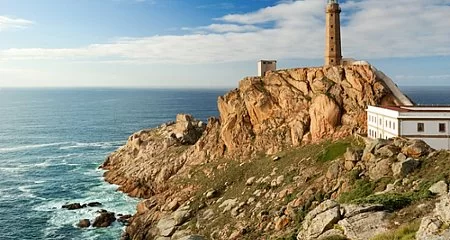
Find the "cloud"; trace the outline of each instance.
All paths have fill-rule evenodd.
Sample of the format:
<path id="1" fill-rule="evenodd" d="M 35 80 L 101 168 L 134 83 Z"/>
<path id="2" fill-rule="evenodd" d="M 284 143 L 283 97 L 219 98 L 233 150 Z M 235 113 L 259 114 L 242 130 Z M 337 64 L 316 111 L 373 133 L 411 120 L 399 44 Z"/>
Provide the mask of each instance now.
<path id="1" fill-rule="evenodd" d="M 261 58 L 282 59 L 291 59 L 296 58 L 313 59 L 322 58 L 324 45 L 324 17 L 325 1 L 309 0 L 283 1 L 275 5 L 252 12 L 241 14 L 229 14 L 213 20 L 212 25 L 184 29 L 192 31 L 184 35 L 168 35 L 137 38 L 121 38 L 109 43 L 95 44 L 79 48 L 53 49 L 34 48 L 28 49 L 9 49 L 0 51 L 0 60 L 47 59 L 114 61 L 142 63 L 187 63 L 192 64 L 217 62 L 254 61 Z M 341 4 L 343 21 L 342 32 L 344 56 L 362 59 L 371 59 L 391 57 L 450 56 L 450 20 L 450 9 L 449 0 L 354 0 Z"/>
<path id="2" fill-rule="evenodd" d="M 12 18 L 5 16 L 0 16 L 0 32 L 3 31 L 10 29 L 20 29 L 25 28 L 33 24 L 35 23 L 32 21 L 27 20 L 18 18 Z"/>
<path id="3" fill-rule="evenodd" d="M 262 29 L 258 27 L 253 25 L 247 25 L 227 24 L 211 24 L 211 25 L 192 28 L 187 28 L 189 27 L 182 28 L 182 30 L 191 31 L 197 33 L 203 33 L 205 34 L 209 32 L 219 33 L 236 32 L 252 32 L 257 31 Z"/>

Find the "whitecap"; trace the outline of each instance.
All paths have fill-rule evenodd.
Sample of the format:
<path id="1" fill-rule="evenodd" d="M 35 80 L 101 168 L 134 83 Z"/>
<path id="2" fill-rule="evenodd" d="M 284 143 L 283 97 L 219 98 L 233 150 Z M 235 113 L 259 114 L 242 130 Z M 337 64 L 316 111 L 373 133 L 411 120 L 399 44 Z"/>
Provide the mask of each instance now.
<path id="1" fill-rule="evenodd" d="M 42 148 L 54 146 L 58 146 L 62 145 L 71 144 L 68 142 L 56 142 L 56 143 L 38 144 L 26 145 L 11 147 L 4 148 L 0 148 L 0 153 L 17 152 L 23 151 L 25 150 Z"/>
<path id="2" fill-rule="evenodd" d="M 70 146 L 65 146 L 58 148 L 61 150 L 65 150 L 81 148 L 98 148 L 102 149 L 109 148 L 118 147 L 124 144 L 126 142 L 122 141 L 113 141 L 109 142 L 92 142 L 88 143 L 78 142 L 72 142 Z"/>

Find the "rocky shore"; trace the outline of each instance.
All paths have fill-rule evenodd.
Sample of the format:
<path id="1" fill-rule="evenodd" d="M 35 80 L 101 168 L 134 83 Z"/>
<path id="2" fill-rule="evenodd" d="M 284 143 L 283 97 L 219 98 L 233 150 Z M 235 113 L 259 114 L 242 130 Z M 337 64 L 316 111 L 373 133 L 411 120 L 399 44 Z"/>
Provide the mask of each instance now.
<path id="1" fill-rule="evenodd" d="M 447 180 L 445 160 L 449 160 L 448 152 L 438 152 L 428 147 L 424 142 L 399 138 L 388 141 L 365 142 L 356 135 L 366 133 L 366 105 L 396 105 L 400 103 L 370 65 L 345 66 L 293 69 L 270 72 L 263 78 L 255 77 L 242 79 L 238 88 L 217 99 L 220 118 L 210 118 L 206 124 L 186 114 L 179 114 L 174 122 L 164 124 L 154 129 L 143 130 L 130 136 L 127 143 L 109 156 L 100 168 L 105 169 L 105 180 L 120 186 L 119 190 L 132 196 L 142 198 L 122 238 L 128 239 L 368 239 L 406 227 L 420 239 L 433 239 L 427 236 L 446 236 L 443 230 L 449 220 L 436 209 L 436 214 L 430 214 L 437 201 L 436 208 L 445 208 Z M 429 171 L 433 168 L 442 175 L 435 175 Z"/>

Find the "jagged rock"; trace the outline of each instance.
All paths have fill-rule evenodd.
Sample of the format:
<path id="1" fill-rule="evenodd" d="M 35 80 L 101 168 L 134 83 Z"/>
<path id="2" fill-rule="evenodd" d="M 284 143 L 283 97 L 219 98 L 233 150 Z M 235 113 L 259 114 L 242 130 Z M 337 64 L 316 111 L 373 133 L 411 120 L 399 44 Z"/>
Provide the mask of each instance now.
<path id="1" fill-rule="evenodd" d="M 209 190 L 205 193 L 205 197 L 208 199 L 216 197 L 218 195 L 218 191 L 214 190 L 215 189 L 211 189 Z"/>
<path id="2" fill-rule="evenodd" d="M 341 112 L 339 107 L 336 102 L 326 95 L 322 93 L 313 99 L 310 107 L 309 112 L 311 120 L 311 125 L 310 129 L 313 141 L 316 141 L 328 133 L 333 132 L 338 124 L 340 124 Z"/>
<path id="3" fill-rule="evenodd" d="M 179 240 L 205 240 L 207 239 L 203 236 L 197 235 L 187 235 L 189 236 L 185 236 L 178 239 Z"/>
<path id="4" fill-rule="evenodd" d="M 91 224 L 89 219 L 82 219 L 82 221 L 81 219 L 77 225 L 77 227 L 82 228 L 88 228 Z"/>
<path id="5" fill-rule="evenodd" d="M 388 158 L 389 159 L 376 159 L 374 163 L 370 165 L 368 172 L 369 173 L 369 177 L 373 180 L 377 180 L 383 177 L 391 176 L 392 174 L 391 166 L 393 163 L 393 161 L 392 160 Z"/>
<path id="6" fill-rule="evenodd" d="M 322 240 L 339 239 L 347 239 L 343 232 L 337 229 L 330 229 L 319 236 L 317 240 Z"/>
<path id="7" fill-rule="evenodd" d="M 70 210 L 75 210 L 83 208 L 87 207 L 86 206 L 86 204 L 81 205 L 80 203 L 70 203 L 72 204 L 67 204 L 62 206 L 62 208 L 64 208 Z"/>
<path id="8" fill-rule="evenodd" d="M 407 159 L 406 155 L 402 154 L 404 153 L 399 153 L 397 156 L 397 160 L 401 162 L 406 160 Z"/>
<path id="9" fill-rule="evenodd" d="M 380 211 L 384 210 L 384 206 L 380 204 L 364 204 L 360 205 L 352 204 L 342 204 L 341 207 L 342 217 L 345 218 L 350 218 L 356 215 L 368 212 L 373 212 Z"/>
<path id="10" fill-rule="evenodd" d="M 250 177 L 246 182 L 246 184 L 247 186 L 251 186 L 255 181 L 256 177 Z"/>
<path id="11" fill-rule="evenodd" d="M 388 231 L 389 223 L 386 212 L 363 212 L 365 213 L 358 214 L 351 217 L 340 220 L 337 224 L 344 230 L 344 234 L 350 239 L 355 240 L 365 240 L 370 239 L 377 235 Z"/>
<path id="12" fill-rule="evenodd" d="M 157 205 L 157 200 L 154 198 L 149 198 L 151 199 L 146 199 L 139 202 L 136 207 L 137 213 L 143 213 L 148 211 Z"/>
<path id="13" fill-rule="evenodd" d="M 278 231 L 282 230 L 283 229 L 288 225 L 290 221 L 289 217 L 285 216 L 281 216 L 283 217 L 279 217 L 275 222 L 275 230 Z"/>
<path id="14" fill-rule="evenodd" d="M 95 207 L 102 206 L 102 203 L 98 202 L 91 202 L 86 205 L 89 207 Z"/>
<path id="15" fill-rule="evenodd" d="M 177 223 L 172 217 L 168 215 L 169 216 L 165 216 L 159 220 L 156 226 L 156 227 L 158 230 L 159 235 L 165 237 L 169 237 L 176 231 L 176 227 Z"/>
<path id="16" fill-rule="evenodd" d="M 416 159 L 429 154 L 431 150 L 431 149 L 423 140 L 413 139 L 408 142 L 408 145 L 402 148 L 402 153 L 405 154 L 405 155 Z"/>
<path id="17" fill-rule="evenodd" d="M 408 159 L 400 162 L 396 162 L 392 164 L 392 171 L 394 175 L 395 176 L 399 176 L 403 177 L 414 171 L 420 164 L 421 163 L 417 160 L 415 160 L 410 158 Z"/>
<path id="18" fill-rule="evenodd" d="M 339 175 L 341 168 L 339 162 L 333 162 L 329 167 L 325 176 L 329 179 L 336 179 Z"/>
<path id="19" fill-rule="evenodd" d="M 238 199 L 236 198 L 234 199 L 230 199 L 226 200 L 219 205 L 219 208 L 223 208 L 223 211 L 224 213 L 229 211 L 233 208 L 238 204 Z"/>
<path id="20" fill-rule="evenodd" d="M 449 224 L 450 224 L 450 196 L 446 194 L 440 197 L 438 202 L 436 203 L 434 212 L 436 216 L 438 216 L 444 223 Z"/>
<path id="21" fill-rule="evenodd" d="M 326 200 L 320 204 L 314 209 L 307 214 L 302 224 L 302 229 L 297 236 L 297 240 L 303 240 L 316 239 L 323 233 L 327 230 L 331 229 L 335 223 L 339 222 L 340 216 L 340 207 L 338 203 L 334 201 L 330 200 Z"/>
<path id="22" fill-rule="evenodd" d="M 178 199 L 175 199 L 173 200 L 167 204 L 166 209 L 167 210 L 172 211 L 176 210 L 179 206 L 180 205 Z"/>
<path id="23" fill-rule="evenodd" d="M 419 240 L 445 240 L 450 239 L 450 233 L 448 229 L 443 231 L 441 231 L 441 227 L 443 226 L 443 222 L 437 218 L 435 217 L 427 216 L 422 219 L 421 222 L 419 229 L 416 234 L 416 239 Z"/>
<path id="24" fill-rule="evenodd" d="M 444 195 L 448 193 L 448 186 L 446 182 L 444 181 L 440 181 L 432 185 L 429 189 L 430 192 L 434 194 L 440 195 L 440 196 Z"/>
<path id="25" fill-rule="evenodd" d="M 108 227 L 116 220 L 114 212 L 101 212 L 99 216 L 96 217 L 92 225 L 93 227 L 97 227 L 101 228 Z"/>
<path id="26" fill-rule="evenodd" d="M 183 207 L 179 209 L 173 213 L 172 212 L 172 217 L 175 221 L 175 223 L 177 226 L 182 224 L 191 217 L 191 212 L 188 206 L 187 207 Z"/>
<path id="27" fill-rule="evenodd" d="M 391 145 L 387 145 L 380 148 L 375 151 L 375 154 L 381 156 L 379 157 L 384 157 L 388 158 L 394 156 L 398 153 L 400 149 L 398 147 Z"/>

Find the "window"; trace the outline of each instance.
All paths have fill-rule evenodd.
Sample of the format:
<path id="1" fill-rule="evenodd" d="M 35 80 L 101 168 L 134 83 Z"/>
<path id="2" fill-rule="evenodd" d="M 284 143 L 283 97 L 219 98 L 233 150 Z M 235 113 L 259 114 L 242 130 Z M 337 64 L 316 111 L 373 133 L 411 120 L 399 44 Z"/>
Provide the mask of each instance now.
<path id="1" fill-rule="evenodd" d="M 397 123 L 393 122 L 393 127 L 394 131 L 396 128 L 396 124 Z"/>
<path id="2" fill-rule="evenodd" d="M 392 123 L 393 122 L 389 121 L 389 128 L 393 129 L 392 128 Z"/>
<path id="3" fill-rule="evenodd" d="M 417 131 L 420 132 L 424 132 L 424 123 L 417 123 Z"/>
<path id="4" fill-rule="evenodd" d="M 330 28 L 333 28 L 333 25 L 330 25 Z"/>
<path id="5" fill-rule="evenodd" d="M 331 48 L 331 51 L 334 51 L 334 48 Z"/>
<path id="6" fill-rule="evenodd" d="M 382 119 L 380 117 L 379 121 L 379 125 L 382 125 Z"/>
<path id="7" fill-rule="evenodd" d="M 335 39 L 333 38 L 335 37 L 331 37 L 331 40 Z"/>
<path id="8" fill-rule="evenodd" d="M 331 14 L 331 17 L 333 17 L 333 14 Z"/>
<path id="9" fill-rule="evenodd" d="M 388 121 L 386 119 L 385 121 L 385 125 L 387 128 L 388 124 Z"/>
<path id="10" fill-rule="evenodd" d="M 445 132 L 446 132 L 446 124 L 444 123 L 439 123 L 439 132 L 442 132 L 440 133 Z"/>
<path id="11" fill-rule="evenodd" d="M 335 62 L 333 61 L 335 60 L 331 59 L 331 63 Z"/>

